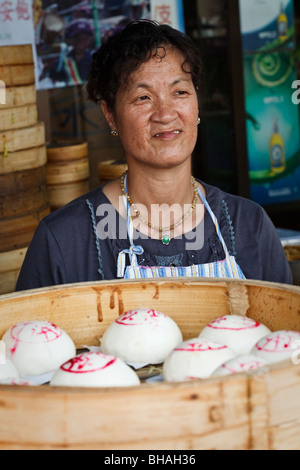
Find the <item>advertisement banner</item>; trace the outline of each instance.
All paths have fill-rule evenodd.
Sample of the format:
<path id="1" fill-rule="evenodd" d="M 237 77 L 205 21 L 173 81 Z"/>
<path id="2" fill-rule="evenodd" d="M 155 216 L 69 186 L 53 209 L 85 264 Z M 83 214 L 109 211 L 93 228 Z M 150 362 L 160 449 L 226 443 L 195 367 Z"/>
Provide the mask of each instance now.
<path id="1" fill-rule="evenodd" d="M 250 180 L 251 198 L 260 204 L 265 205 L 300 200 L 300 138 L 299 105 L 295 99 L 295 91 L 292 87 L 297 78 L 295 63 L 293 54 L 288 52 L 271 52 L 267 54 L 244 55 L 244 73 L 246 104 L 248 155 Z"/>
<path id="2" fill-rule="evenodd" d="M 294 12 L 294 4 L 293 0 L 239 0 L 242 40 L 242 44 L 244 53 L 250 53 L 282 49 L 287 50 L 294 49 L 295 45 Z"/>

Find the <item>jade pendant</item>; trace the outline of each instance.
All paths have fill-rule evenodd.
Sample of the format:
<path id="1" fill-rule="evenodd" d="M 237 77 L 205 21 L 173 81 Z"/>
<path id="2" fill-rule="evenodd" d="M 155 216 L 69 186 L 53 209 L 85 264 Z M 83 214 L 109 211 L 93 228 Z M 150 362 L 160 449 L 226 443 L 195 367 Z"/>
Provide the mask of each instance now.
<path id="1" fill-rule="evenodd" d="M 168 233 L 164 233 L 162 236 L 161 240 L 164 245 L 168 245 L 170 242 L 170 235 Z"/>

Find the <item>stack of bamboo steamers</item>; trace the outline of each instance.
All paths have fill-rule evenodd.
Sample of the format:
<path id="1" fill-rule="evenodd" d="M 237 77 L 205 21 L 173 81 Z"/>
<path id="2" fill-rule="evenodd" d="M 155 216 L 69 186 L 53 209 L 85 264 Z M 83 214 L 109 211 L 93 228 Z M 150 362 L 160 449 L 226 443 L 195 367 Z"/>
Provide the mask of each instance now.
<path id="1" fill-rule="evenodd" d="M 44 123 L 37 121 L 37 114 L 36 95 L 33 56 L 31 44 L 22 46 L 10 46 L 0 47 L 0 79 L 5 85 L 5 100 L 2 99 L 0 106 L 0 294 L 14 291 L 17 279 L 25 254 L 40 220 L 50 212 L 46 179 L 46 168 L 47 158 Z"/>
<path id="2" fill-rule="evenodd" d="M 87 142 L 75 141 L 61 141 L 59 142 L 53 142 L 47 146 L 47 157 L 46 176 L 48 187 L 48 193 L 51 210 L 54 211 L 60 208 L 89 191 L 89 181 L 90 173 L 88 151 L 88 146 Z"/>

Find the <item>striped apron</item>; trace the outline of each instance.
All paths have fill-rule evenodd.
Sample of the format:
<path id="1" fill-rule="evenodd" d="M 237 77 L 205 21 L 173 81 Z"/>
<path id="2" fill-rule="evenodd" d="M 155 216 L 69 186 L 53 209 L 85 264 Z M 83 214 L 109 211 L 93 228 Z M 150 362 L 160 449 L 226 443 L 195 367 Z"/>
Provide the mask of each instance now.
<path id="1" fill-rule="evenodd" d="M 144 251 L 143 247 L 134 245 L 134 228 L 132 219 L 130 213 L 130 205 L 125 195 L 123 198 L 127 213 L 127 230 L 130 243 L 130 247 L 120 252 L 118 257 L 117 268 L 117 277 L 127 279 L 161 278 L 170 277 L 168 278 L 183 277 L 201 277 L 245 279 L 243 272 L 237 263 L 234 256 L 230 255 L 221 233 L 217 219 L 211 209 L 200 189 L 198 188 L 199 195 L 215 226 L 218 237 L 223 247 L 225 255 L 225 259 L 221 261 L 203 264 L 193 265 L 185 267 L 161 266 L 150 267 L 146 266 L 139 266 L 137 256 L 142 255 Z M 126 267 L 126 256 L 129 255 L 130 265 Z M 124 183 L 126 187 L 126 176 Z"/>

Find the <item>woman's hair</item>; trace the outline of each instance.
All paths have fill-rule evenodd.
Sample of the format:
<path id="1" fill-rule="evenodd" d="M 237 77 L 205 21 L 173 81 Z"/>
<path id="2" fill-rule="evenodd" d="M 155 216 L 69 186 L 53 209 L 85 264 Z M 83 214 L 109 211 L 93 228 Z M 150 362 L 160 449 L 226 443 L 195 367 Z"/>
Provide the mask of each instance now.
<path id="1" fill-rule="evenodd" d="M 197 91 L 199 104 L 200 105 L 199 91 L 203 89 L 203 67 L 200 52 L 189 37 L 167 25 L 159 25 L 158 23 L 148 20 L 135 20 L 129 24 L 123 29 L 107 39 L 93 55 L 91 67 L 86 88 L 88 97 L 93 102 L 98 103 L 103 100 L 106 102 L 108 108 L 112 113 L 115 109 L 115 101 L 117 92 L 122 85 L 126 84 L 131 74 L 138 69 L 140 65 L 148 61 L 155 55 L 162 58 L 165 56 L 167 47 L 173 47 L 181 52 L 184 58 L 182 66 L 184 71 L 191 74 L 193 83 Z"/>

